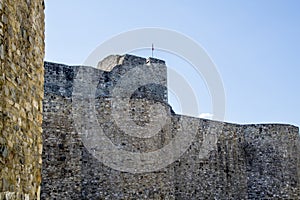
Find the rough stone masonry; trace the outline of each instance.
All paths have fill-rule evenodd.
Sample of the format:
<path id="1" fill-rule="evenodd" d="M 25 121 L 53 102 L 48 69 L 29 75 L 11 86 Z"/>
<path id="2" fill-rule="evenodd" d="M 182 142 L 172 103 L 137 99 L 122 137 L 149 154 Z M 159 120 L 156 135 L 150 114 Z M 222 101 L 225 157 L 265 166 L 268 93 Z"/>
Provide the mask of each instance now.
<path id="1" fill-rule="evenodd" d="M 164 109 L 170 120 L 155 136 L 147 138 L 132 137 L 123 132 L 112 118 L 112 91 L 128 71 L 144 64 L 146 59 L 128 55 L 120 56 L 111 56 L 98 64 L 100 69 L 80 66 L 70 66 L 47 62 L 43 63 L 44 53 L 44 0 L 0 0 L 0 7 L 0 156 L 0 199 L 40 199 L 40 190 L 42 199 L 264 199 L 300 199 L 300 190 L 299 131 L 297 127 L 277 124 L 241 125 L 225 123 L 176 115 L 167 103 L 166 82 L 166 68 L 162 67 L 160 85 L 148 84 L 135 90 L 130 99 L 130 116 L 134 124 L 143 127 L 152 122 L 151 107 L 157 104 L 164 105 Z M 83 142 L 83 137 L 78 132 L 78 127 L 74 117 L 73 100 L 74 84 L 79 70 L 83 70 L 97 86 L 94 97 L 96 116 L 107 138 L 120 150 L 131 152 L 154 152 L 171 143 L 182 128 L 181 120 L 185 120 L 197 125 L 194 140 L 182 156 L 167 166 L 156 171 L 140 173 L 131 173 L 114 169 L 100 162 Z M 162 60 L 151 59 L 152 63 L 164 64 Z M 213 134 L 217 140 L 208 140 Z M 44 130 L 42 137 L 42 125 Z M 44 92 L 45 96 L 42 104 Z M 40 186 L 42 181 L 42 191 Z"/>
<path id="2" fill-rule="evenodd" d="M 42 105 L 44 77 L 44 70 L 43 66 L 44 54 L 44 1 L 40 0 L 1 0 L 0 3 L 0 199 L 39 199 L 40 191 L 42 161 L 41 156 L 42 152 Z"/>
<path id="3" fill-rule="evenodd" d="M 122 79 L 134 68 L 144 66 L 146 59 L 130 55 L 119 56 L 115 55 L 106 58 L 98 64 L 99 69 L 81 66 L 69 66 L 55 63 L 45 62 L 45 97 L 43 103 L 43 144 L 42 199 L 271 199 L 300 199 L 300 175 L 299 130 L 296 126 L 277 124 L 242 125 L 219 122 L 209 120 L 177 115 L 167 103 L 167 72 L 163 61 L 152 58 L 150 67 L 156 67 L 155 62 L 160 64 L 162 76 L 160 85 L 150 84 L 137 88 L 130 96 L 130 118 L 138 126 L 144 126 L 151 122 L 151 107 L 158 102 L 163 105 L 170 120 L 156 135 L 148 138 L 133 137 L 120 128 L 112 117 L 114 107 L 112 91 Z M 77 122 L 74 120 L 73 95 L 76 79 L 80 70 L 90 78 L 83 80 L 97 85 L 94 93 L 96 116 L 99 123 L 105 134 L 119 150 L 124 150 L 130 152 L 153 152 L 171 143 L 182 128 L 180 121 L 184 119 L 191 123 L 196 124 L 195 138 L 183 155 L 167 166 L 156 171 L 140 173 L 135 173 L 116 170 L 98 160 L 88 146 L 84 145 L 83 138 L 76 127 Z M 211 135 L 215 135 L 215 140 L 207 140 Z M 87 90 L 84 86 L 84 81 L 81 90 Z M 125 98 L 121 95 L 117 98 Z M 77 114 L 82 111 L 76 110 Z"/>

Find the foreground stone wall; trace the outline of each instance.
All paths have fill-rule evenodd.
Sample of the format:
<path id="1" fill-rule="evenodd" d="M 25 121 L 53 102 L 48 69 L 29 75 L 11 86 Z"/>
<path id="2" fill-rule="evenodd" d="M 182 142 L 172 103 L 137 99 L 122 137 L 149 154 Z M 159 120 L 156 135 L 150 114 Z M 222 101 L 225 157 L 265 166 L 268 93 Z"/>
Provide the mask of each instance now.
<path id="1" fill-rule="evenodd" d="M 41 176 L 42 132 L 42 109 L 43 87 L 44 82 L 43 73 L 44 45 L 44 2 L 40 0 L 21 1 L 17 0 L 1 0 L 0 3 L 0 100 L 0 199 L 39 199 Z"/>
<path id="2" fill-rule="evenodd" d="M 142 126 L 149 123 L 149 108 L 160 101 L 163 105 L 171 120 L 155 136 L 145 139 L 129 136 L 120 129 L 112 118 L 113 101 L 111 91 L 117 80 L 121 80 L 122 64 L 108 72 L 86 67 L 73 67 L 65 65 L 45 62 L 45 98 L 43 104 L 44 110 L 43 133 L 43 163 L 42 198 L 47 199 L 184 199 L 259 199 L 263 198 L 290 199 L 300 199 L 300 147 L 299 128 L 289 125 L 270 124 L 252 125 L 239 125 L 212 121 L 177 115 L 171 109 L 161 98 L 156 98 L 155 93 L 164 93 L 165 89 L 151 86 L 132 95 L 132 120 L 138 125 Z M 195 137 L 186 151 L 180 158 L 166 167 L 154 172 L 136 173 L 123 172 L 111 168 L 96 159 L 89 149 L 84 145 L 82 136 L 78 132 L 73 115 L 72 94 L 74 90 L 74 80 L 81 68 L 90 76 L 89 80 L 97 84 L 95 106 L 98 121 L 108 138 L 120 149 L 132 152 L 148 152 L 157 150 L 170 143 L 182 128 L 181 120 L 185 120 L 192 124 L 196 124 Z M 148 89 L 153 93 L 147 93 Z"/>

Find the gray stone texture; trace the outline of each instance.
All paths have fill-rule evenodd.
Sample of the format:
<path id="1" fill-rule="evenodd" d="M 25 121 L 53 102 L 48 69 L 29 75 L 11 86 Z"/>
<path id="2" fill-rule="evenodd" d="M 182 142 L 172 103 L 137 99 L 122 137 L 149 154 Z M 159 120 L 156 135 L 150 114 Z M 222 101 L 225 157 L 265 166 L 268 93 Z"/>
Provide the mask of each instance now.
<path id="1" fill-rule="evenodd" d="M 299 128 L 290 125 L 276 124 L 240 125 L 176 115 L 167 103 L 166 88 L 166 69 L 163 68 L 165 79 L 162 85 L 147 85 L 138 89 L 131 96 L 130 105 L 132 109 L 131 118 L 138 125 L 143 126 L 151 120 L 149 114 L 151 106 L 159 102 L 163 105 L 171 121 L 166 125 L 154 136 L 146 139 L 130 136 L 124 133 L 111 117 L 112 111 L 112 90 L 130 69 L 141 66 L 146 63 L 146 59 L 129 55 L 108 57 L 109 61 L 101 61 L 98 66 L 103 70 L 80 66 L 69 66 L 55 63 L 45 62 L 45 96 L 43 104 L 44 113 L 43 118 L 43 162 L 42 199 L 205 199 L 300 199 L 300 149 Z M 74 80 L 81 68 L 86 73 L 92 83 L 97 85 L 94 97 L 97 118 L 107 137 L 120 149 L 133 152 L 150 152 L 161 148 L 170 142 L 182 127 L 179 121 L 184 119 L 197 124 L 195 138 L 185 153 L 173 163 L 164 168 L 154 172 L 140 173 L 132 173 L 115 170 L 105 165 L 94 157 L 84 145 L 81 136 L 78 134 L 72 113 L 72 94 L 74 90 Z M 212 137 L 216 140 L 208 139 Z"/>

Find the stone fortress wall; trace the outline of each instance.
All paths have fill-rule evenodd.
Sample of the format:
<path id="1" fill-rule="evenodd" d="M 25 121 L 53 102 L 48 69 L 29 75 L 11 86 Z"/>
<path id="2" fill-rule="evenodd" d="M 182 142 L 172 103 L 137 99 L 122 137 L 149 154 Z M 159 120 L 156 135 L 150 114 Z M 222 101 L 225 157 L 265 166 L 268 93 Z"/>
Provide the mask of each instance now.
<path id="1" fill-rule="evenodd" d="M 0 199 L 39 199 L 41 179 L 42 157 L 42 105 L 44 77 L 44 70 L 43 66 L 44 54 L 44 0 L 28 0 L 24 1 L 8 0 L 1 0 L 0 3 L 0 100 Z"/>
<path id="2" fill-rule="evenodd" d="M 259 199 L 263 198 L 300 199 L 300 149 L 299 128 L 290 125 L 272 124 L 248 125 L 240 125 L 213 121 L 178 115 L 173 112 L 171 107 L 167 104 L 166 87 L 155 85 L 147 85 L 136 90 L 132 95 L 130 105 L 132 109 L 131 118 L 136 124 L 142 126 L 149 123 L 149 108 L 158 102 L 163 104 L 170 120 L 156 135 L 150 138 L 143 139 L 125 134 L 116 124 L 112 117 L 112 99 L 111 92 L 114 87 L 130 69 L 145 63 L 146 59 L 130 55 L 123 56 L 110 56 L 98 64 L 101 69 L 79 66 L 74 66 L 45 62 L 45 96 L 43 104 L 43 144 L 42 199 L 186 199 Z M 96 159 L 83 143 L 83 139 L 78 133 L 72 113 L 72 92 L 74 92 L 74 81 L 80 69 L 82 70 L 97 87 L 95 94 L 95 105 L 97 113 L 97 118 L 107 137 L 120 149 L 133 152 L 150 152 L 161 148 L 170 143 L 182 128 L 180 121 L 184 119 L 196 125 L 195 138 L 185 153 L 178 159 L 166 167 L 154 172 L 136 173 L 123 172 L 109 167 Z M 152 60 L 152 64 L 156 62 L 164 65 L 164 61 Z M 215 140 L 208 139 L 214 135 Z M 166 76 L 166 69 L 162 68 Z"/>
<path id="3" fill-rule="evenodd" d="M 202 199 L 207 198 L 228 199 L 232 198 L 243 199 L 273 198 L 286 199 L 300 199 L 299 129 L 290 125 L 269 124 L 255 125 L 241 125 L 218 122 L 177 115 L 173 112 L 171 107 L 166 104 L 167 100 L 166 86 L 162 80 L 162 85 L 149 85 L 139 88 L 133 95 L 130 104 L 133 109 L 131 116 L 135 124 L 143 126 L 151 121 L 149 117 L 150 107 L 158 102 L 162 103 L 171 120 L 156 136 L 144 140 L 124 134 L 111 118 L 111 90 L 126 71 L 125 66 L 131 69 L 146 62 L 145 59 L 127 55 L 123 56 L 112 56 L 100 63 L 98 67 L 103 70 L 86 67 L 76 67 L 47 62 L 43 63 L 44 54 L 44 0 L 36 0 L 16 1 L 12 0 L 0 0 L 0 7 L 0 118 L 0 199 L 40 199 L 40 190 L 42 199 Z M 136 174 L 115 170 L 98 161 L 83 144 L 82 139 L 75 128 L 76 124 L 72 116 L 72 96 L 74 79 L 81 68 L 95 81 L 99 83 L 95 96 L 97 116 L 105 131 L 106 136 L 120 149 L 135 152 L 149 152 L 159 149 L 170 142 L 181 128 L 180 120 L 185 119 L 197 125 L 194 141 L 184 154 L 174 162 L 161 170 Z M 217 139 L 215 142 L 206 139 L 215 134 Z M 201 148 L 208 142 L 212 142 L 208 149 Z M 152 59 L 154 63 L 164 64 L 163 61 Z M 167 71 L 162 67 L 162 74 Z M 45 69 L 45 82 L 43 65 Z M 42 160 L 43 167 L 41 176 Z M 42 136 L 42 125 L 44 132 Z M 42 191 L 40 186 L 42 181 Z"/>

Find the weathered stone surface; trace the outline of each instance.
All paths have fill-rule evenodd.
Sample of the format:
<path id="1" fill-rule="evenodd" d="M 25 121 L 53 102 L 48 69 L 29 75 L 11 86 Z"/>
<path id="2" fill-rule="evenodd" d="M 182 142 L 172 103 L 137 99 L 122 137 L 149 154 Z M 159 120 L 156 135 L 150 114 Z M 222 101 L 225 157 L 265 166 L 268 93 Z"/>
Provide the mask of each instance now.
<path id="1" fill-rule="evenodd" d="M 44 84 L 43 73 L 44 45 L 44 15 L 43 0 L 17 1 L 1 0 L 0 5 L 0 199 L 39 199 L 39 194 L 41 179 L 41 163 L 39 163 L 41 156 L 41 151 L 42 124 L 41 120 L 35 120 L 42 114 L 43 82 Z"/>
<path id="2" fill-rule="evenodd" d="M 134 66 L 147 64 L 154 63 L 158 64 L 165 65 L 165 61 L 155 58 L 149 58 L 147 59 L 140 57 L 128 54 L 124 54 L 126 55 L 110 55 L 105 58 L 98 63 L 97 68 L 102 70 L 105 71 L 112 71 L 114 67 L 121 65 L 125 66 L 128 65 L 130 65 L 128 66 L 134 65 Z"/>
<path id="3" fill-rule="evenodd" d="M 151 114 L 151 107 L 159 102 L 164 108 L 170 120 L 156 135 L 148 138 L 133 137 L 124 133 L 112 118 L 113 100 L 112 90 L 116 87 L 119 81 L 133 68 L 145 64 L 146 59 L 128 55 L 124 56 L 117 56 L 118 61 L 106 62 L 118 65 L 105 67 L 104 63 L 100 64 L 102 70 L 87 67 L 73 66 L 45 62 L 45 98 L 43 102 L 44 113 L 43 118 L 43 178 L 41 195 L 43 199 L 187 199 L 283 199 L 298 199 L 300 195 L 300 147 L 299 128 L 289 125 L 271 124 L 249 125 L 240 125 L 176 115 L 167 103 L 166 88 L 166 78 L 162 80 L 163 85 L 146 85 L 133 92 L 129 103 L 131 107 L 130 116 L 135 125 L 144 126 L 156 117 Z M 173 163 L 164 168 L 154 172 L 140 173 L 136 174 L 115 170 L 105 165 L 94 157 L 84 144 L 81 136 L 77 131 L 72 108 L 72 94 L 74 90 L 74 80 L 79 70 L 83 70 L 84 74 L 89 74 L 86 82 L 90 81 L 97 86 L 94 94 L 97 119 L 106 136 L 120 149 L 132 152 L 151 152 L 161 148 L 170 143 L 181 128 L 180 120 L 185 119 L 197 124 L 195 138 L 185 153 Z M 166 77 L 166 69 L 162 68 L 162 75 Z M 126 98 L 127 94 L 118 96 L 119 99 Z M 108 58 L 115 59 L 116 55 Z M 87 90 L 83 86 L 82 90 Z"/>

